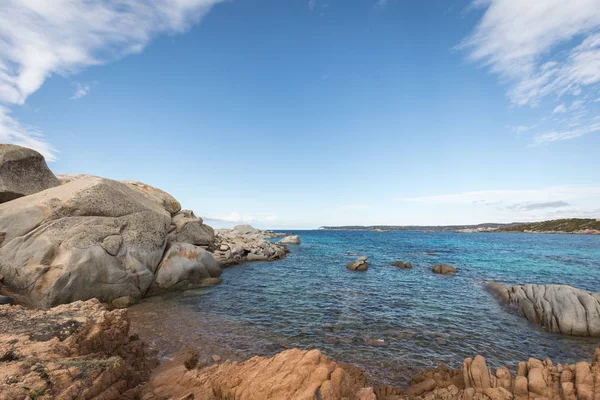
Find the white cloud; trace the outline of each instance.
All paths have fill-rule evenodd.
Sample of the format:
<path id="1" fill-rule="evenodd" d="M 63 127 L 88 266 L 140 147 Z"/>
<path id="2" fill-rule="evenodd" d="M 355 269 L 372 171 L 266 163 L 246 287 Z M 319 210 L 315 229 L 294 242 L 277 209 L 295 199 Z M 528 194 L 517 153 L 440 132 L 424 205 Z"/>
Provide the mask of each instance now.
<path id="1" fill-rule="evenodd" d="M 200 19 L 210 8 L 222 0 L 102 0 L 92 1 L 70 0 L 4 0 L 0 9 L 0 103 L 7 105 L 23 104 L 29 96 L 39 89 L 47 78 L 54 74 L 67 75 L 74 74 L 89 66 L 103 64 L 133 53 L 140 53 L 151 39 L 158 34 L 183 32 Z M 37 130 L 28 140 L 48 149 L 51 148 Z M 3 130 L 14 127 L 14 118 L 10 125 L 4 125 Z M 21 130 L 18 136 L 27 137 L 27 131 Z M 79 91 L 74 95 L 81 97 L 84 91 Z"/>
<path id="2" fill-rule="evenodd" d="M 11 111 L 7 108 L 0 105 L 0 143 L 8 143 L 15 144 L 34 149 L 41 153 L 49 161 L 56 161 L 56 151 L 49 143 L 45 141 L 39 129 L 35 127 L 24 125 L 10 115 Z"/>
<path id="3" fill-rule="evenodd" d="M 309 0 L 308 3 L 308 7 L 310 11 L 312 11 L 316 8 L 317 2 L 317 0 Z"/>
<path id="4" fill-rule="evenodd" d="M 234 211 L 228 214 L 220 216 L 212 217 L 207 217 L 207 220 L 221 221 L 225 222 L 242 223 L 250 223 L 258 219 L 254 216 L 242 215 Z"/>
<path id="5" fill-rule="evenodd" d="M 470 59 L 486 66 L 508 86 L 507 93 L 512 103 L 518 106 L 541 106 L 544 101 L 554 103 L 550 108 L 555 113 L 572 113 L 579 109 L 572 106 L 569 110 L 562 102 L 562 98 L 571 97 L 581 102 L 580 108 L 587 108 L 599 92 L 600 74 L 600 0 L 547 0 L 543 1 L 523 0 L 475 0 L 472 5 L 486 8 L 483 16 L 470 36 L 465 39 L 460 47 L 468 50 Z M 576 132 L 562 135 L 563 139 L 581 136 L 580 132 L 591 132 L 591 120 L 579 113 Z M 574 131 L 571 117 L 570 124 L 558 127 L 560 131 Z"/>
<path id="6" fill-rule="evenodd" d="M 403 202 L 417 204 L 427 210 L 437 210 L 441 208 L 450 212 L 458 212 L 462 210 L 470 214 L 486 216 L 492 221 L 518 221 L 552 219 L 564 217 L 588 216 L 597 214 L 598 204 L 600 200 L 600 185 L 562 185 L 538 189 L 474 191 L 461 193 L 398 199 Z"/>
<path id="7" fill-rule="evenodd" d="M 376 8 L 378 8 L 382 9 L 386 7 L 388 3 L 388 0 L 378 0 L 375 5 Z"/>
<path id="8" fill-rule="evenodd" d="M 71 98 L 73 100 L 79 99 L 85 96 L 89 93 L 90 89 L 90 85 L 77 82 L 74 82 L 75 90 Z"/>

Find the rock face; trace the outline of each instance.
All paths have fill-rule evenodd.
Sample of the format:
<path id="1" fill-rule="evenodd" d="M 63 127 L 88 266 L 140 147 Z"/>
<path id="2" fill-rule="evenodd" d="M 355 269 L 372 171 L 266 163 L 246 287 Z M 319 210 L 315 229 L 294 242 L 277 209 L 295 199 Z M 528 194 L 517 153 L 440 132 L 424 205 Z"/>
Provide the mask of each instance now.
<path id="1" fill-rule="evenodd" d="M 437 264 L 432 268 L 432 272 L 437 274 L 450 275 L 454 275 L 456 272 L 456 268 L 450 265 L 444 264 Z"/>
<path id="2" fill-rule="evenodd" d="M 270 261 L 283 258 L 288 251 L 286 247 L 279 243 L 273 243 L 265 239 L 269 235 L 248 225 L 236 226 L 233 230 L 227 229 L 215 230 L 215 250 L 213 254 L 216 260 L 223 266 L 228 266 L 246 261 Z"/>
<path id="3" fill-rule="evenodd" d="M 300 237 L 297 235 L 291 235 L 283 238 L 280 242 L 282 244 L 292 244 L 296 245 L 300 244 Z"/>
<path id="4" fill-rule="evenodd" d="M 207 249 L 212 250 L 214 246 L 215 237 L 213 228 L 204 224 L 202 219 L 194 215 L 193 211 L 189 210 L 184 210 L 173 214 L 171 226 L 168 239 L 169 242 L 186 243 Z"/>
<path id="5" fill-rule="evenodd" d="M 118 298 L 128 297 L 135 302 L 144 296 L 157 277 L 160 277 L 153 287 L 159 290 L 186 287 L 204 276 L 219 277 L 220 271 L 215 268 L 212 256 L 196 245 L 201 244 L 205 247 L 212 247 L 212 228 L 204 226 L 201 220 L 188 211 L 180 211 L 179 203 L 164 191 L 136 182 L 124 183 L 87 175 L 65 177 L 62 185 L 0 205 L 0 274 L 4 275 L 4 283 L 9 290 L 35 306 L 46 308 L 54 305 L 93 298 L 109 303 Z M 158 275 L 159 264 L 167 268 Z"/>
<path id="6" fill-rule="evenodd" d="M 401 269 L 410 269 L 412 268 L 412 264 L 409 262 L 404 263 L 403 261 L 395 261 L 397 262 L 393 262 L 392 265 Z"/>
<path id="7" fill-rule="evenodd" d="M 149 354 L 144 344 L 134 336 L 129 337 L 129 322 L 125 310 L 107 311 L 96 299 L 57 307 L 48 311 L 29 310 L 19 306 L 0 306 L 0 400 L 40 399 L 92 399 L 115 400 L 127 397 L 127 391 L 148 379 L 151 370 L 156 364 Z"/>
<path id="8" fill-rule="evenodd" d="M 496 284 L 487 285 L 491 291 L 497 295 L 500 300 L 515 307 L 519 313 L 530 321 L 543 327 L 548 331 L 562 333 L 567 335 L 600 337 L 600 294 L 595 294 L 566 285 L 532 285 L 504 286 Z"/>
<path id="9" fill-rule="evenodd" d="M 20 197 L 33 194 L 60 185 L 58 178 L 50 171 L 42 155 L 34 150 L 14 145 L 4 144 L 0 144 L 0 204 Z"/>
<path id="10" fill-rule="evenodd" d="M 150 292 L 181 290 L 190 289 L 202 284 L 204 280 L 212 278 L 218 278 L 221 274 L 221 269 L 213 257 L 211 253 L 199 247 L 186 243 L 175 243 L 168 248 L 158 267 L 154 282 Z"/>
<path id="11" fill-rule="evenodd" d="M 141 399 L 154 400 L 166 398 L 192 398 L 198 400 L 242 399 L 247 400 L 281 399 L 292 400 L 312 400 L 316 399 L 329 400 L 349 399 L 356 400 L 377 400 L 371 388 L 363 388 L 364 376 L 360 379 L 348 373 L 336 363 L 329 360 L 317 350 L 306 351 L 297 349 L 291 349 L 278 354 L 271 358 L 254 357 L 242 363 L 228 361 L 202 369 L 194 368 L 194 355 L 189 353 L 177 359 L 155 374 L 148 385 L 141 390 Z"/>
<path id="12" fill-rule="evenodd" d="M 369 265 L 367 262 L 367 257 L 363 256 L 361 256 L 355 261 L 348 263 L 346 267 L 349 270 L 354 271 L 363 272 L 368 270 Z"/>

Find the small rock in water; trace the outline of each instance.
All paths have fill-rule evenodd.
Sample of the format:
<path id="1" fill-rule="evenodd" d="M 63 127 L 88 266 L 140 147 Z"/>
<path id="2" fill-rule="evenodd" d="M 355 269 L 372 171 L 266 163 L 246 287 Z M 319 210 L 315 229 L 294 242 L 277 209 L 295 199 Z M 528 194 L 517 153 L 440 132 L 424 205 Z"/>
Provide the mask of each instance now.
<path id="1" fill-rule="evenodd" d="M 0 305 L 10 305 L 14 304 L 14 300 L 13 298 L 8 296 L 4 296 L 0 295 Z"/>
<path id="2" fill-rule="evenodd" d="M 402 261 L 397 261 L 391 264 L 394 266 L 403 269 L 408 269 L 412 268 L 412 264 L 409 262 L 405 263 Z"/>
<path id="3" fill-rule="evenodd" d="M 456 268 L 450 265 L 444 264 L 437 264 L 439 265 L 435 265 L 432 269 L 432 273 L 433 272 L 437 274 L 450 275 L 454 275 L 456 272 Z"/>
<path id="4" fill-rule="evenodd" d="M 211 357 L 213 361 L 213 362 L 217 363 L 221 361 L 221 357 L 217 355 L 212 355 L 212 357 Z"/>
<path id="5" fill-rule="evenodd" d="M 360 256 L 356 261 L 348 263 L 347 265 L 347 269 L 352 271 L 356 271 L 363 272 L 367 270 L 369 266 L 367 262 L 367 257 L 364 256 Z"/>

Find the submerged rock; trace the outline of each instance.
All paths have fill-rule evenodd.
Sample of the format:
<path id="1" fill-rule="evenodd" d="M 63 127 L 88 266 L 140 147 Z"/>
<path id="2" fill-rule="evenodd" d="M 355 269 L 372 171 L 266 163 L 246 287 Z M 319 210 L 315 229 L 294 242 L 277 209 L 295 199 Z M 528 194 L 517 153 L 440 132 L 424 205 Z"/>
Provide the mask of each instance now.
<path id="1" fill-rule="evenodd" d="M 367 259 L 369 259 L 365 256 L 361 256 L 355 261 L 348 263 L 346 267 L 349 270 L 354 271 L 363 272 L 368 270 L 369 264 L 367 263 Z"/>
<path id="2" fill-rule="evenodd" d="M 283 244 L 296 244 L 294 245 L 300 244 L 300 237 L 297 235 L 289 235 L 291 236 L 287 236 L 280 240 L 280 243 Z"/>
<path id="3" fill-rule="evenodd" d="M 498 284 L 489 284 L 488 288 L 503 302 L 515 306 L 519 314 L 531 322 L 539 325 L 551 332 L 555 332 L 577 336 L 587 336 L 600 337 L 600 294 L 594 294 L 580 289 L 565 285 L 535 285 L 531 284 L 512 286 L 505 286 Z"/>
<path id="4" fill-rule="evenodd" d="M 432 268 L 432 272 L 436 273 L 437 274 L 450 275 L 454 275 L 456 272 L 456 268 L 450 265 L 444 264 L 437 264 Z"/>
<path id="5" fill-rule="evenodd" d="M 401 269 L 410 269 L 412 268 L 412 264 L 411 262 L 407 262 L 405 263 L 402 261 L 395 261 L 397 262 L 393 262 L 392 265 Z"/>
<path id="6" fill-rule="evenodd" d="M 60 182 L 56 176 L 51 172 L 47 165 L 43 156 L 35 150 L 15 145 L 5 144 L 0 144 L 0 203 L 7 202 L 28 195 L 34 194 L 53 187 L 59 186 Z"/>

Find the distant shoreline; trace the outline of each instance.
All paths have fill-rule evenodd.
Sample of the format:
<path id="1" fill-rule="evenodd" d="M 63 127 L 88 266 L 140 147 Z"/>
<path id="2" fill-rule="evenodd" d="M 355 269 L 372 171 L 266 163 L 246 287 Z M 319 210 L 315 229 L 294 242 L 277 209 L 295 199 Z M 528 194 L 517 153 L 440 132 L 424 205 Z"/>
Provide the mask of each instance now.
<path id="1" fill-rule="evenodd" d="M 345 231 L 369 231 L 378 232 L 401 231 L 444 232 L 471 233 L 508 232 L 516 233 L 557 234 L 573 234 L 600 235 L 600 219 L 563 219 L 530 223 L 519 222 L 502 224 L 503 223 L 486 223 L 474 225 L 421 226 L 415 225 L 404 226 L 386 225 L 362 226 L 322 226 L 318 230 Z"/>

